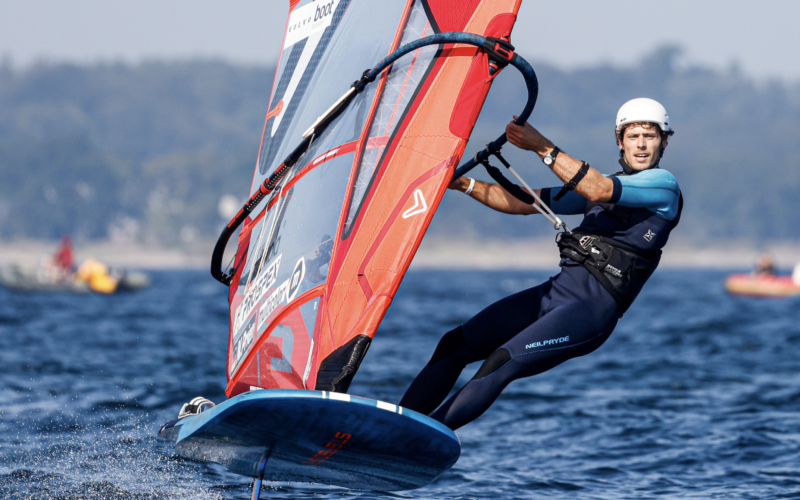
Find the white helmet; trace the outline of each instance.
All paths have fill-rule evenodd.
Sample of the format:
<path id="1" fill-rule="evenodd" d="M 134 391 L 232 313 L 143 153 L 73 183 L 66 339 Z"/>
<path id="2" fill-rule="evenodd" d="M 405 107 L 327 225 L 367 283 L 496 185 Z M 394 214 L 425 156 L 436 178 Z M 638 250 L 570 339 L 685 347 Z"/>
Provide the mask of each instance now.
<path id="1" fill-rule="evenodd" d="M 625 125 L 632 123 L 645 122 L 653 123 L 659 125 L 662 131 L 668 135 L 672 135 L 674 133 L 669 123 L 669 118 L 663 105 L 653 99 L 645 98 L 637 98 L 629 101 L 622 105 L 617 114 L 616 121 L 616 132 L 619 133 Z"/>

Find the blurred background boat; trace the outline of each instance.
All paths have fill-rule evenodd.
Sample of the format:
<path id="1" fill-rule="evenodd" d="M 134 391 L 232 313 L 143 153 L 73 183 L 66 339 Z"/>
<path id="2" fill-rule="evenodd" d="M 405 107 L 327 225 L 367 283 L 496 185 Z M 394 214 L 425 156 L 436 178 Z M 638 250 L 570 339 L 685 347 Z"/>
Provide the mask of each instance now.
<path id="1" fill-rule="evenodd" d="M 88 263 L 92 269 L 91 274 L 85 274 L 81 276 L 77 272 L 71 277 L 53 280 L 42 268 L 23 267 L 15 264 L 8 265 L 0 268 L 0 283 L 9 290 L 24 291 L 86 293 L 96 292 L 108 294 L 140 290 L 150 285 L 150 276 L 144 273 L 135 271 L 127 271 L 117 267 L 110 268 L 106 265 L 92 259 L 88 259 L 81 267 Z"/>
<path id="2" fill-rule="evenodd" d="M 748 274 L 734 274 L 727 277 L 725 281 L 725 289 L 731 294 L 765 297 L 786 297 L 800 295 L 800 283 L 796 282 L 792 276 L 755 276 Z"/>
<path id="3" fill-rule="evenodd" d="M 93 292 L 107 294 L 119 292 L 140 290 L 150 285 L 149 275 L 139 272 L 127 271 L 117 266 L 111 267 L 93 258 L 86 258 L 76 270 L 71 237 L 64 236 L 53 257 L 44 259 L 35 267 L 27 267 L 16 264 L 10 264 L 0 268 L 0 282 L 8 289 L 20 291 L 83 293 Z"/>
<path id="4" fill-rule="evenodd" d="M 778 276 L 772 255 L 768 253 L 763 253 L 758 257 L 754 270 L 749 274 L 734 274 L 727 277 L 725 281 L 725 290 L 732 294 L 759 297 L 787 297 L 800 295 L 800 263 L 796 264 L 791 276 Z"/>

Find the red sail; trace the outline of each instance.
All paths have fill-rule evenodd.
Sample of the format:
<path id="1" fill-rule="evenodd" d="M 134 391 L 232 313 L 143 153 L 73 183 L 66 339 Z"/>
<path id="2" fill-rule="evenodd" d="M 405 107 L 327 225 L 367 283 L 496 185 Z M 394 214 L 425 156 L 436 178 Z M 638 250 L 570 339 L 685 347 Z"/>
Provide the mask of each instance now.
<path id="1" fill-rule="evenodd" d="M 240 231 L 234 278 L 230 293 L 230 328 L 227 393 L 229 397 L 256 388 L 312 389 L 345 392 L 409 266 L 460 159 L 492 82 L 486 54 L 472 46 L 448 44 L 421 48 L 404 57 L 359 95 L 313 144 L 274 193 Z M 300 141 L 303 133 L 361 74 L 402 44 L 442 31 L 464 31 L 492 37 L 509 37 L 521 0 L 318 0 L 292 2 L 264 129 L 254 181 L 254 190 Z"/>

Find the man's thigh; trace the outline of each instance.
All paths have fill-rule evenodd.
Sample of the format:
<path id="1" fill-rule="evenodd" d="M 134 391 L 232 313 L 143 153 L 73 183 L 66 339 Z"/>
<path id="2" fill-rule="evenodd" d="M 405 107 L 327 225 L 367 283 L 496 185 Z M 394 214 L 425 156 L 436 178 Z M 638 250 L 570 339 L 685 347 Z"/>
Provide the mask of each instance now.
<path id="1" fill-rule="evenodd" d="M 501 346 L 509 351 L 514 362 L 522 367 L 521 376 L 529 376 L 541 373 L 569 359 L 585 355 L 597 349 L 610 335 L 616 325 L 618 319 L 616 309 L 612 307 L 604 307 L 590 301 L 576 301 L 555 307 Z"/>
<path id="2" fill-rule="evenodd" d="M 542 314 L 542 301 L 551 288 L 552 279 L 540 285 L 504 298 L 488 306 L 465 323 L 463 327 L 465 341 L 470 348 L 479 350 L 489 354 L 531 326 Z"/>

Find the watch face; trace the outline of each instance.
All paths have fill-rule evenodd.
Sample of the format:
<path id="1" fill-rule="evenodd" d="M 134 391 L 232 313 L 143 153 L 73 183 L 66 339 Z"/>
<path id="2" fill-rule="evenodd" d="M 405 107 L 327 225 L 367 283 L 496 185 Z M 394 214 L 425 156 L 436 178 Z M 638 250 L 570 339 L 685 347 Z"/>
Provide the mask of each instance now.
<path id="1" fill-rule="evenodd" d="M 548 166 L 550 166 L 553 162 L 554 159 L 549 155 L 548 155 L 543 158 L 543 162 Z"/>

